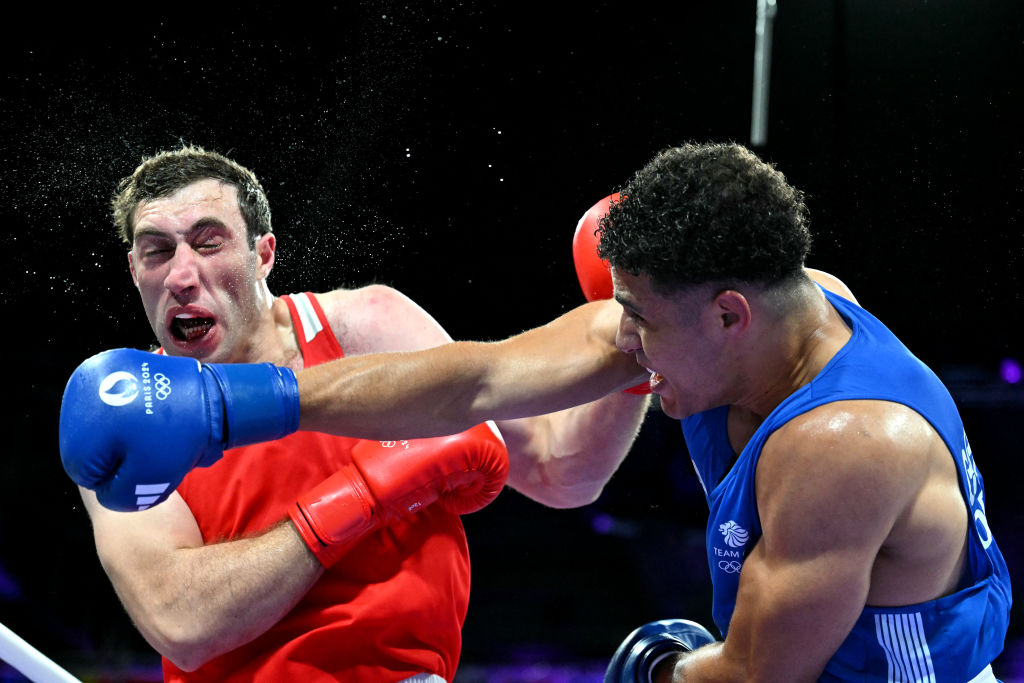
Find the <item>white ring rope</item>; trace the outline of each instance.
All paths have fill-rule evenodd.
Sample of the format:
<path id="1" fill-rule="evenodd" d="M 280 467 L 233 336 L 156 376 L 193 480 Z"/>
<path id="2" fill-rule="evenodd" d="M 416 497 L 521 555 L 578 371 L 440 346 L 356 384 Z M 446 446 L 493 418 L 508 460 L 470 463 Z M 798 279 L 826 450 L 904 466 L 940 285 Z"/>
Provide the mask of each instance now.
<path id="1" fill-rule="evenodd" d="M 0 624 L 0 659 L 6 662 L 16 669 L 34 683 L 82 683 L 66 671 L 1 623 Z"/>

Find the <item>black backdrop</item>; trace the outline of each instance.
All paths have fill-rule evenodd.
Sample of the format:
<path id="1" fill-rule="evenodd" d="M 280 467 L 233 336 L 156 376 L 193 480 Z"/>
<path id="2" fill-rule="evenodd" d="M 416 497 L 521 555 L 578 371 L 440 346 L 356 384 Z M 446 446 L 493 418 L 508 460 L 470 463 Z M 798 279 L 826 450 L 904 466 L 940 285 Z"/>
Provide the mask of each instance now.
<path id="1" fill-rule="evenodd" d="M 568 249 L 577 218 L 662 148 L 685 140 L 749 141 L 755 3 L 506 3 L 360 2 L 308 10 L 277 3 L 207 8 L 30 9 L 6 22 L 0 101 L 5 347 L 11 381 L 4 419 L 6 447 L 0 470 L 0 620 L 82 676 L 154 661 L 119 607 L 95 559 L 85 513 L 59 465 L 55 428 L 63 383 L 78 361 L 106 347 L 148 345 L 151 338 L 126 270 L 125 250 L 110 229 L 105 205 L 115 184 L 144 155 L 188 141 L 230 154 L 261 176 L 271 201 L 280 254 L 270 285 L 276 293 L 379 282 L 398 287 L 428 309 L 457 338 L 498 339 L 548 320 L 580 302 Z M 780 0 L 774 36 L 767 144 L 757 149 L 807 193 L 816 240 L 810 264 L 842 276 L 862 301 L 949 381 L 961 404 L 989 490 L 989 517 L 1012 569 L 1024 567 L 1014 495 L 1023 403 L 1020 388 L 999 381 L 999 362 L 1021 356 L 1021 84 L 1023 11 L 1018 3 L 991 0 L 920 2 Z M 551 511 L 512 493 L 466 521 L 474 557 L 474 595 L 466 630 L 464 679 L 493 662 L 600 660 L 638 623 L 668 616 L 707 618 L 708 588 L 700 538 L 705 509 L 674 425 L 653 409 L 631 457 L 597 503 L 581 510 Z"/>

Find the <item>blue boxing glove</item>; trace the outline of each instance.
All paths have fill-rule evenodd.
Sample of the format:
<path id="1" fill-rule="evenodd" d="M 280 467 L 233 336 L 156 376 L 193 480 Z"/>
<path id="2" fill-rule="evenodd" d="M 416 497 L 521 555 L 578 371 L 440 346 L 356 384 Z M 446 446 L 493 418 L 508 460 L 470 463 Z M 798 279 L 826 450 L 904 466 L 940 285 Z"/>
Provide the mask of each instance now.
<path id="1" fill-rule="evenodd" d="M 298 430 L 299 404 L 297 383 L 293 371 L 269 364 L 202 364 L 191 358 L 166 356 L 130 349 L 116 349 L 89 358 L 74 371 L 65 389 L 60 413 L 59 440 L 63 467 L 76 484 L 94 490 L 102 506 L 119 511 L 142 510 L 164 501 L 194 467 L 213 465 L 227 448 L 277 439 Z"/>
<path id="2" fill-rule="evenodd" d="M 667 657 L 692 651 L 703 645 L 715 642 L 714 636 L 701 625 L 691 621 L 677 619 L 651 622 L 640 627 L 631 633 L 618 648 L 605 672 L 604 683 L 651 683 L 655 667 Z"/>

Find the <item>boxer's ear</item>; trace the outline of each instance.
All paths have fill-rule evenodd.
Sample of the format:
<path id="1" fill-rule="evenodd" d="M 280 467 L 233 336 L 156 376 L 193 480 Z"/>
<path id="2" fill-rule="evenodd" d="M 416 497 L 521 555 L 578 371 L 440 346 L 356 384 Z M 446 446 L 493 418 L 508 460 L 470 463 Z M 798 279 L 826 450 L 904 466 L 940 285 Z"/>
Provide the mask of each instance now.
<path id="1" fill-rule="evenodd" d="M 276 249 L 276 238 L 273 233 L 268 232 L 257 238 L 254 245 L 254 250 L 259 261 L 259 270 L 261 279 L 266 278 L 270 273 L 275 263 Z"/>

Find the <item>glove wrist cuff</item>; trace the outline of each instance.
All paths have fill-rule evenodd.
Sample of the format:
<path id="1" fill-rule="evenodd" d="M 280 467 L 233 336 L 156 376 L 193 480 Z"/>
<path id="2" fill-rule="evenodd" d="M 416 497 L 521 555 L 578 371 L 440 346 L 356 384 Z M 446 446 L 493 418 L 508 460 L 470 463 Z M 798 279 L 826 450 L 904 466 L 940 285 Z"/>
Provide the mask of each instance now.
<path id="1" fill-rule="evenodd" d="M 225 449 L 282 438 L 298 429 L 300 406 L 297 381 L 292 370 L 267 363 L 255 364 L 210 364 L 201 366 L 208 391 L 215 391 L 222 397 L 223 413 L 219 421 L 216 416 L 210 416 L 213 422 L 222 424 L 221 439 Z"/>
<path id="2" fill-rule="evenodd" d="M 366 535 L 378 527 L 381 521 L 376 511 L 377 506 L 374 498 L 357 469 L 352 466 L 344 466 L 339 471 L 299 497 L 289 514 L 294 525 L 307 545 L 324 567 L 330 567 Z"/>

